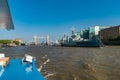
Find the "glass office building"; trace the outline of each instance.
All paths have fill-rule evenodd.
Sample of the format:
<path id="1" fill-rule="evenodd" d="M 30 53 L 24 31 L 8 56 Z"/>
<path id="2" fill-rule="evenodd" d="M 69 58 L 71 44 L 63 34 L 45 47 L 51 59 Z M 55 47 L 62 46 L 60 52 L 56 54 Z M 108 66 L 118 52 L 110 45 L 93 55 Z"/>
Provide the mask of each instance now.
<path id="1" fill-rule="evenodd" d="M 11 16 L 10 11 L 8 4 L 8 1 L 6 0 L 0 0 L 0 28 L 4 28 L 8 30 L 14 29 L 14 27 Z"/>

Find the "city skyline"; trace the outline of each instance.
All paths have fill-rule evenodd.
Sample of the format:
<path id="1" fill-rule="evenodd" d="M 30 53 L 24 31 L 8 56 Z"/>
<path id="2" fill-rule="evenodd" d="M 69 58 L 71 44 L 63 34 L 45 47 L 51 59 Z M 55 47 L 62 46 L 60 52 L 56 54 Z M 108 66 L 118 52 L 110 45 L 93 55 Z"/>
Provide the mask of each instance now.
<path id="1" fill-rule="evenodd" d="M 62 34 L 66 33 L 69 35 L 73 26 L 76 28 L 76 31 L 79 31 L 85 28 L 96 25 L 99 26 L 110 26 L 119 25 L 120 23 L 120 14 L 119 7 L 120 7 L 119 3 L 120 1 L 118 0 L 114 1 L 116 0 L 78 0 L 33 0 L 30 1 L 26 0 L 8 0 L 9 5 L 13 21 L 15 28 L 15 30 L 8 31 L 1 29 L 0 30 L 1 35 L 0 39 L 10 39 L 21 38 L 27 41 L 33 38 L 34 35 L 40 36 L 44 36 L 49 35 L 50 37 L 50 39 L 59 39 L 64 35 Z"/>

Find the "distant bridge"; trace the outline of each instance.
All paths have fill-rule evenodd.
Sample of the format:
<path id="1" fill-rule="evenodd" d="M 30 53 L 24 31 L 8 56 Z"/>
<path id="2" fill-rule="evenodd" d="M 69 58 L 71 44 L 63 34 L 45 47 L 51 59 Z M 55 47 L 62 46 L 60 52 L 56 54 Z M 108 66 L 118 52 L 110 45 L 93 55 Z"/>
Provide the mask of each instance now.
<path id="1" fill-rule="evenodd" d="M 50 45 L 50 40 L 48 34 L 47 36 L 43 37 L 45 36 L 40 37 L 38 36 L 34 36 L 33 39 L 30 40 L 26 43 L 28 44 L 32 44 L 36 45 L 41 43 L 47 43 L 45 44 Z M 44 41 L 45 41 L 46 42 L 44 42 Z"/>

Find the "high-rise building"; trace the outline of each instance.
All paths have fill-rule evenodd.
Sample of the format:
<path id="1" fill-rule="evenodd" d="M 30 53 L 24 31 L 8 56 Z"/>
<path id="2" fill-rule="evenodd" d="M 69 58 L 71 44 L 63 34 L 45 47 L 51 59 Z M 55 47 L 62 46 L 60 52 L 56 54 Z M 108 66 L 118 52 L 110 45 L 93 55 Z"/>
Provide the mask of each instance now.
<path id="1" fill-rule="evenodd" d="M 109 28 L 109 26 L 92 26 L 94 27 L 89 27 L 89 39 L 96 38 L 100 37 L 99 36 L 99 31 L 103 30 L 104 29 Z"/>
<path id="2" fill-rule="evenodd" d="M 8 1 L 6 0 L 0 0 L 0 28 L 4 28 L 8 30 L 13 29 L 14 29 L 14 27 L 11 16 L 10 11 L 8 4 Z"/>
<path id="3" fill-rule="evenodd" d="M 97 37 L 98 37 L 99 31 L 100 31 L 99 26 L 92 26 L 94 27 L 89 27 L 89 39 L 91 39 Z"/>

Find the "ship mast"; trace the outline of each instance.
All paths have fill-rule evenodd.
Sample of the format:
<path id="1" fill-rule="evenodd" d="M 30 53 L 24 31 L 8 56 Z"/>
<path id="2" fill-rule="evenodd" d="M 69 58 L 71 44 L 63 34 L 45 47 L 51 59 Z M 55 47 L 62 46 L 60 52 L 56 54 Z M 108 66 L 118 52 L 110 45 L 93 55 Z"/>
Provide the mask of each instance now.
<path id="1" fill-rule="evenodd" d="M 73 27 L 71 28 L 72 32 L 72 36 L 75 32 L 75 28 Z"/>

